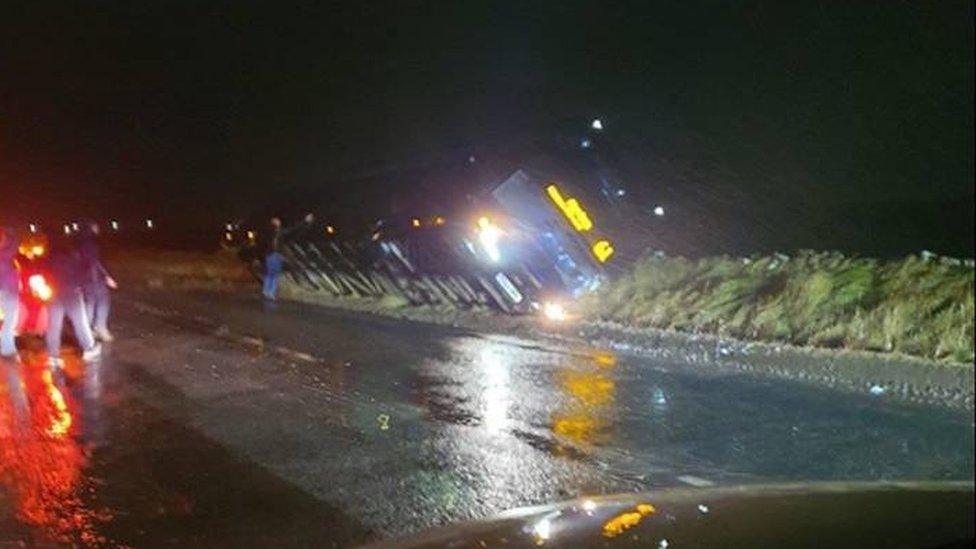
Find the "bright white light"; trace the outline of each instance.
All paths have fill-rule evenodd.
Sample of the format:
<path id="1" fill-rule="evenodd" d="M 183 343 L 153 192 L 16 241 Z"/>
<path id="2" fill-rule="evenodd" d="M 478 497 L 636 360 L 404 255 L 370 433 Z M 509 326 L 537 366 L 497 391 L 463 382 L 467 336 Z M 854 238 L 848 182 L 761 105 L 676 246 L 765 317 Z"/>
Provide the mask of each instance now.
<path id="1" fill-rule="evenodd" d="M 67 224 L 66 223 L 63 227 L 64 234 L 68 235 L 69 234 L 71 233 L 71 226 Z"/>
<path id="2" fill-rule="evenodd" d="M 119 230 L 119 222 L 116 220 L 111 220 L 110 222 L 110 226 L 113 231 L 115 231 Z"/>
<path id="3" fill-rule="evenodd" d="M 665 212 L 663 206 L 656 206 L 653 211 L 653 213 L 657 216 L 664 216 Z"/>
<path id="4" fill-rule="evenodd" d="M 621 188 L 622 189 L 617 189 L 616 194 L 616 196 L 621 197 L 625 196 L 626 192 L 625 190 Z"/>
<path id="5" fill-rule="evenodd" d="M 44 276 L 40 274 L 32 274 L 28 280 L 28 284 L 34 296 L 44 301 L 49 301 L 53 294 L 53 291 L 47 282 Z"/>
<path id="6" fill-rule="evenodd" d="M 533 528 L 533 532 L 538 539 L 542 541 L 545 541 L 549 539 L 551 535 L 551 523 L 548 518 L 544 518 L 536 523 Z"/>
<path id="7" fill-rule="evenodd" d="M 582 504 L 582 508 L 587 514 L 591 514 L 595 511 L 596 507 L 596 503 L 592 500 L 586 499 Z"/>
<path id="8" fill-rule="evenodd" d="M 484 385 L 482 395 L 483 403 L 482 408 L 483 424 L 489 432 L 498 433 L 505 431 L 509 423 L 508 416 L 512 401 L 508 364 L 504 363 L 496 347 L 490 344 L 479 352 L 479 365 L 482 375 L 481 380 Z"/>
<path id="9" fill-rule="evenodd" d="M 228 231 L 233 231 L 234 228 L 233 225 L 234 224 L 228 223 L 225 225 L 225 229 Z"/>
<path id="10" fill-rule="evenodd" d="M 498 245 L 501 235 L 501 230 L 486 217 L 481 217 L 478 221 L 478 239 L 481 246 L 485 253 L 491 261 L 496 263 L 500 261 L 501 253 Z"/>
<path id="11" fill-rule="evenodd" d="M 567 318 L 566 310 L 562 304 L 555 302 L 545 302 L 543 305 L 543 313 L 547 319 L 558 322 L 565 321 Z"/>
<path id="12" fill-rule="evenodd" d="M 580 144 L 581 148 L 586 149 L 590 147 L 592 142 L 588 139 L 585 138 L 581 140 Z"/>
<path id="13" fill-rule="evenodd" d="M 603 130 L 603 126 L 602 122 L 598 117 L 591 122 L 591 128 L 598 131 Z"/>
<path id="14" fill-rule="evenodd" d="M 29 230 L 31 233 L 35 233 L 37 232 L 37 228 L 36 224 L 32 223 L 30 223 L 29 226 Z"/>
<path id="15" fill-rule="evenodd" d="M 79 231 L 79 225 L 77 222 L 73 222 L 71 225 L 72 230 L 76 232 Z"/>
<path id="16" fill-rule="evenodd" d="M 154 227 L 154 223 L 152 219 L 146 219 L 145 224 L 146 222 L 146 227 L 149 229 L 153 229 Z"/>

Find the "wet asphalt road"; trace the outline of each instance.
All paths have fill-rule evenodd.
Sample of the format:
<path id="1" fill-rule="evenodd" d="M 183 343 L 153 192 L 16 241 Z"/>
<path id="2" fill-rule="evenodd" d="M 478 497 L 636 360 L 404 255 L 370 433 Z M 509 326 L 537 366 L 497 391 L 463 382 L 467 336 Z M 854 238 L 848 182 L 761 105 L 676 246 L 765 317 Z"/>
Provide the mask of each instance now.
<path id="1" fill-rule="evenodd" d="M 513 507 L 557 501 L 582 495 L 625 492 L 669 486 L 828 479 L 973 479 L 973 433 L 972 414 L 894 404 L 882 398 L 846 395 L 799 384 L 696 372 L 678 364 L 658 363 L 585 347 L 575 348 L 291 304 L 267 308 L 250 296 L 157 292 L 119 296 L 115 322 L 118 337 L 100 362 L 85 365 L 70 354 L 64 371 L 49 373 L 35 342 L 24 342 L 23 365 L 3 364 L 0 391 L 0 545 L 11 542 L 150 545 L 352 545 L 466 519 L 482 518 Z"/>

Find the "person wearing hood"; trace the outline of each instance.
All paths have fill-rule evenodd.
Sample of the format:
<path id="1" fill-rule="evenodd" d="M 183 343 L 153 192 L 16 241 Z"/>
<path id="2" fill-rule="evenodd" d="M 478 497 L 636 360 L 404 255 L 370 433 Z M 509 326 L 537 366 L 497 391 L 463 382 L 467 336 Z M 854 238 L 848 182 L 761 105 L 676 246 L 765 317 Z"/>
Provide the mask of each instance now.
<path id="1" fill-rule="evenodd" d="M 19 314 L 19 277 L 15 262 L 18 251 L 19 243 L 15 231 L 10 228 L 0 227 L 0 312 L 3 318 L 0 330 L 0 354 L 3 358 L 16 359 L 18 355 L 15 340 L 15 332 Z"/>
<path id="2" fill-rule="evenodd" d="M 65 242 L 61 242 L 52 247 L 49 259 L 49 271 L 53 281 L 54 294 L 48 305 L 48 325 L 45 337 L 49 357 L 48 364 L 53 368 L 63 365 L 60 354 L 63 327 L 65 316 L 70 320 L 77 340 L 83 351 L 83 360 L 93 360 L 101 355 L 101 346 L 96 342 L 92 333 L 83 298 L 83 289 L 89 279 L 88 266 L 82 257 L 80 250 Z"/>
<path id="3" fill-rule="evenodd" d="M 100 226 L 95 221 L 88 221 L 83 226 L 79 236 L 78 250 L 84 267 L 85 274 L 83 290 L 87 316 L 92 323 L 92 329 L 96 338 L 104 342 L 112 342 L 114 338 L 108 328 L 108 320 L 111 302 L 111 295 L 110 290 L 118 287 L 102 262 L 99 247 L 96 239 L 100 232 Z"/>

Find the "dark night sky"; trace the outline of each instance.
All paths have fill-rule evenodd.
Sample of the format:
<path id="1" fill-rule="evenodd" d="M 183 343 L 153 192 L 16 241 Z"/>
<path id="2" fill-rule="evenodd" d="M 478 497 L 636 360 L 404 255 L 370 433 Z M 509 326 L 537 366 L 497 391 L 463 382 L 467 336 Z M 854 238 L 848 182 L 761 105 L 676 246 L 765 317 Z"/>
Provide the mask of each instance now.
<path id="1" fill-rule="evenodd" d="M 954 203 L 952 227 L 973 226 L 973 2 L 781 3 L 617 2 L 535 2 L 531 8 L 504 8 L 497 2 L 302 4 L 235 2 L 129 2 L 82 9 L 79 4 L 6 6 L 0 30 L 0 217 L 114 215 L 118 211 L 183 219 L 196 224 L 233 213 L 242 213 L 277 188 L 298 186 L 355 200 L 357 189 L 341 183 L 344 174 L 415 162 L 474 144 L 490 147 L 514 135 L 545 131 L 564 117 L 600 115 L 625 139 L 636 157 L 634 181 L 643 193 L 702 210 L 740 209 L 751 218 L 767 211 L 787 212 L 756 221 L 772 233 L 796 211 L 832 211 L 859 204 Z M 972 248 L 971 235 L 959 236 L 962 250 Z M 880 227 L 849 229 L 869 233 Z"/>

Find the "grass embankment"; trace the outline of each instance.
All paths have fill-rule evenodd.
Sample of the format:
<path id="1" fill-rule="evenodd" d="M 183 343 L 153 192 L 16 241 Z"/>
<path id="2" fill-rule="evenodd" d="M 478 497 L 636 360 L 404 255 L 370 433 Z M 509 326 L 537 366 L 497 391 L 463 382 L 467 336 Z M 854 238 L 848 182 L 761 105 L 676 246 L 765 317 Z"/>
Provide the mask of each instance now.
<path id="1" fill-rule="evenodd" d="M 231 251 L 203 252 L 140 249 L 127 249 L 110 252 L 107 262 L 110 269 L 123 284 L 154 288 L 165 288 L 187 290 L 230 290 L 254 286 L 255 280 L 245 264 Z"/>
<path id="2" fill-rule="evenodd" d="M 718 257 L 697 260 L 651 256 L 636 263 L 627 273 L 582 303 L 585 315 L 635 327 L 648 327 L 799 345 L 899 353 L 948 362 L 973 364 L 974 356 L 974 271 L 972 263 L 926 255 L 885 262 L 872 259 L 846 257 L 837 253 L 802 252 L 792 257 L 781 255 L 744 258 Z"/>

